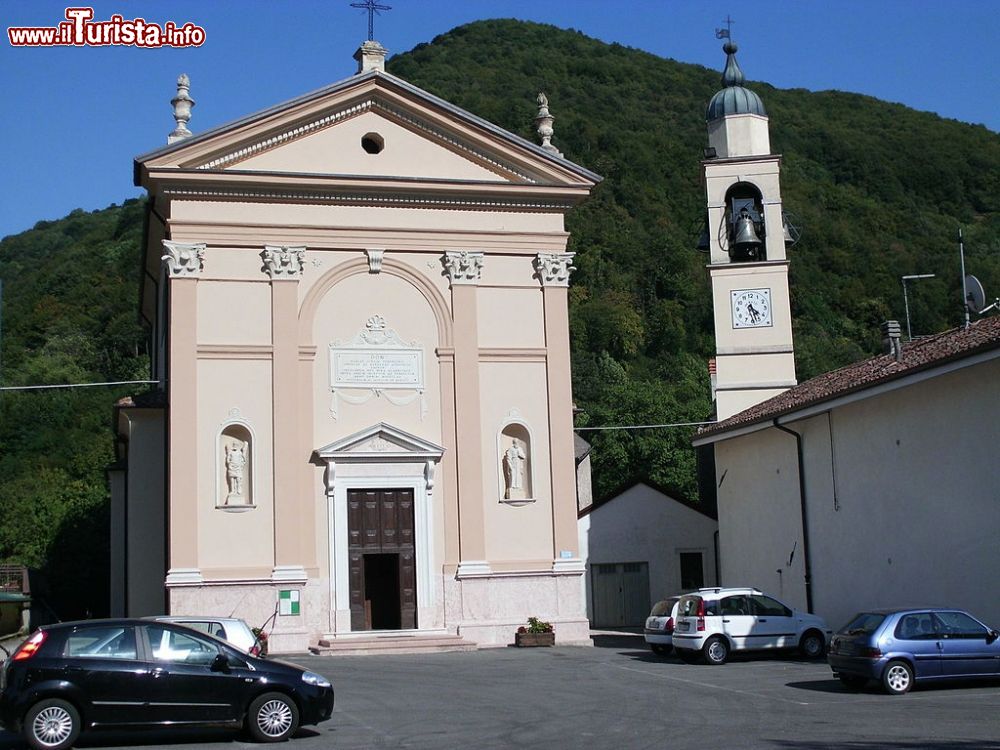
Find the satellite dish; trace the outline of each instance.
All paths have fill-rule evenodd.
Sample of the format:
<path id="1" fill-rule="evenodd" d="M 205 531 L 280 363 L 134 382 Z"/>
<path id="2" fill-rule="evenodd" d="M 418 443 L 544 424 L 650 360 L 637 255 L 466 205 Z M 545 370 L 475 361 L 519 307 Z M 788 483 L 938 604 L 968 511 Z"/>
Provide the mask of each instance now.
<path id="1" fill-rule="evenodd" d="M 977 314 L 983 311 L 986 305 L 986 299 L 983 287 L 979 280 L 974 275 L 966 275 L 965 282 L 967 292 L 966 301 L 966 305 L 970 311 Z"/>

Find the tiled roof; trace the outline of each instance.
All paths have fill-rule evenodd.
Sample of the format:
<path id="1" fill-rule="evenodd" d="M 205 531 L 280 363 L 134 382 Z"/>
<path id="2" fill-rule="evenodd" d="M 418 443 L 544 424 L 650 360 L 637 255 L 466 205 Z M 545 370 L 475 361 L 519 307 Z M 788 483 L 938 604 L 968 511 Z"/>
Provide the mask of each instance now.
<path id="1" fill-rule="evenodd" d="M 960 328 L 902 344 L 902 357 L 899 362 L 890 354 L 879 355 L 818 376 L 716 424 L 700 429 L 696 439 L 716 435 L 737 428 L 768 420 L 823 402 L 982 352 L 1000 348 L 1000 316 L 995 315 L 973 322 L 968 329 Z"/>

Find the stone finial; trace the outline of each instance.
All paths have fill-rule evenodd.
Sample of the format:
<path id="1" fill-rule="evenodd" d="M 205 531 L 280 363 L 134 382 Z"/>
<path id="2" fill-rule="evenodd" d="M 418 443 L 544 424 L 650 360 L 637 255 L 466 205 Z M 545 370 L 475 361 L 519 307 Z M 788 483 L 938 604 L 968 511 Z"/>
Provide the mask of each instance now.
<path id="1" fill-rule="evenodd" d="M 551 139 L 554 133 L 553 126 L 554 118 L 550 113 L 548 106 L 548 100 L 546 95 L 540 92 L 537 98 L 537 102 L 539 106 L 538 112 L 534 120 L 538 134 L 541 140 L 541 147 L 545 150 L 558 156 L 564 155 L 555 146 L 551 144 Z"/>
<path id="2" fill-rule="evenodd" d="M 173 108 L 173 115 L 176 121 L 176 129 L 168 135 L 168 144 L 191 137 L 192 133 L 186 125 L 191 118 L 191 110 L 196 102 L 189 96 L 190 80 L 187 74 L 181 74 L 177 80 L 177 94 L 171 101 Z"/>
<path id="3" fill-rule="evenodd" d="M 376 70 L 380 72 L 385 72 L 385 60 L 388 50 L 376 41 L 370 40 L 364 42 L 354 54 L 354 58 L 358 63 L 358 69 L 357 73 L 364 73 L 372 70 Z"/>

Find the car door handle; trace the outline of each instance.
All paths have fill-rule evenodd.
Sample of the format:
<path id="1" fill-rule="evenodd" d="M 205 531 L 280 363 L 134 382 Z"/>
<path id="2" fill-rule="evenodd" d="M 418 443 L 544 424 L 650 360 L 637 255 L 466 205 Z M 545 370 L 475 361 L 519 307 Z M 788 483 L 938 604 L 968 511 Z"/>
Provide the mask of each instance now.
<path id="1" fill-rule="evenodd" d="M 758 621 L 763 623 L 769 621 L 765 618 L 760 618 Z"/>
<path id="2" fill-rule="evenodd" d="M 725 618 L 721 621 L 724 623 L 729 623 L 730 621 L 730 620 Z"/>
<path id="3" fill-rule="evenodd" d="M 155 679 L 157 679 L 168 674 L 167 670 L 160 668 L 157 668 L 150 670 L 149 674 Z"/>
<path id="4" fill-rule="evenodd" d="M 63 668 L 64 673 L 82 673 L 85 671 L 84 668 L 76 666 L 67 666 Z"/>

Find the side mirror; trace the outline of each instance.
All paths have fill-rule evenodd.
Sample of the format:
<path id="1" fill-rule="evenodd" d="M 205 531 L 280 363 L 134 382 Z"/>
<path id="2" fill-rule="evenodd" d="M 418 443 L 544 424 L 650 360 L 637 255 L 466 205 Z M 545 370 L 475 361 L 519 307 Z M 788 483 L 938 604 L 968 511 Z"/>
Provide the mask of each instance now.
<path id="1" fill-rule="evenodd" d="M 1000 633 L 995 630 L 989 630 L 986 636 L 986 643 L 990 644 L 1000 638 Z"/>
<path id="2" fill-rule="evenodd" d="M 211 664 L 211 671 L 216 672 L 222 672 L 226 673 L 229 672 L 229 662 L 226 654 L 218 653 Z"/>

